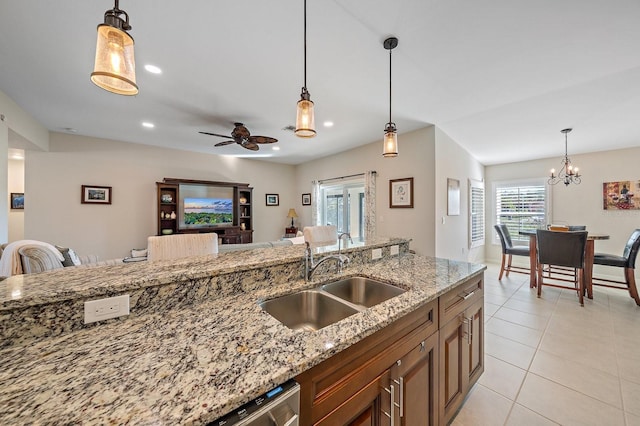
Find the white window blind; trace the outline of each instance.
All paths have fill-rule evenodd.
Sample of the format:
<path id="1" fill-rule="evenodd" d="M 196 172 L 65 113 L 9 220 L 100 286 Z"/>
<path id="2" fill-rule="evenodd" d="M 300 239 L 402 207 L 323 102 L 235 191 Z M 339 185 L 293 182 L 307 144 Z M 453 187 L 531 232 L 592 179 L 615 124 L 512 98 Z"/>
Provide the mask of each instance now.
<path id="1" fill-rule="evenodd" d="M 520 235 L 519 232 L 525 230 L 535 230 L 544 227 L 546 223 L 547 199 L 546 185 L 542 182 L 538 184 L 522 183 L 510 183 L 496 184 L 495 198 L 496 224 L 506 224 L 513 241 L 517 240 L 528 241 L 528 237 Z"/>
<path id="2" fill-rule="evenodd" d="M 484 245 L 485 241 L 485 227 L 484 204 L 484 186 L 482 181 L 477 181 L 469 179 L 469 186 L 469 248 L 474 248 Z"/>

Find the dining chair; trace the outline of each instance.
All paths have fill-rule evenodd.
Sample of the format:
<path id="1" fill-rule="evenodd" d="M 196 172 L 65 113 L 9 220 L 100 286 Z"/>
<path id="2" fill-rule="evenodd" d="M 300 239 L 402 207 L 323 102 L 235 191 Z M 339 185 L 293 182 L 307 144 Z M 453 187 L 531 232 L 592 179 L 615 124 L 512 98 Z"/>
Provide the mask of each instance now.
<path id="1" fill-rule="evenodd" d="M 586 226 L 584 225 L 549 225 L 549 230 L 559 232 L 563 232 L 586 231 Z M 550 266 L 547 270 L 548 274 L 559 274 L 568 276 L 575 277 L 577 271 L 573 268 L 569 268 L 554 266 Z"/>
<path id="2" fill-rule="evenodd" d="M 580 305 L 584 307 L 584 291 L 585 287 L 584 276 L 584 267 L 585 249 L 587 238 L 587 231 L 565 232 L 558 232 L 547 230 L 537 230 L 537 276 L 538 280 L 537 295 L 540 298 L 543 285 L 554 287 L 570 289 L 576 291 L 579 299 Z M 560 266 L 574 269 L 577 273 L 571 277 L 562 275 L 550 276 L 543 272 L 551 266 Z"/>
<path id="3" fill-rule="evenodd" d="M 499 235 L 502 248 L 502 255 L 501 266 L 498 279 L 501 280 L 504 272 L 508 278 L 510 272 L 526 274 L 530 274 L 530 269 L 525 267 L 517 266 L 512 265 L 512 255 L 523 256 L 528 258 L 530 257 L 529 248 L 528 246 L 514 246 L 510 234 L 506 225 L 502 224 L 498 224 L 493 226 Z"/>
<path id="4" fill-rule="evenodd" d="M 594 253 L 594 264 L 607 266 L 624 268 L 625 281 L 616 280 L 600 277 L 592 276 L 592 284 L 612 288 L 625 289 L 629 291 L 631 298 L 633 298 L 638 306 L 640 306 L 640 299 L 635 281 L 635 263 L 640 245 L 640 229 L 635 229 L 625 245 L 622 256 L 604 253 Z"/>

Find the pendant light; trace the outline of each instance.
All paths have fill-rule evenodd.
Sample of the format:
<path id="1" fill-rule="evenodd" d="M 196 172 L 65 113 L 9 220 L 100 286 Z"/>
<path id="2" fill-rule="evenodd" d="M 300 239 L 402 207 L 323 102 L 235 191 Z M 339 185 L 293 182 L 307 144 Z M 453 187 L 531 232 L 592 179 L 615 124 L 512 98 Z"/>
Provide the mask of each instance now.
<path id="1" fill-rule="evenodd" d="M 297 111 L 295 132 L 296 136 L 304 138 L 310 138 L 316 136 L 314 114 L 314 103 L 310 99 L 310 95 L 307 89 L 306 79 L 307 69 L 307 49 L 306 40 L 307 26 L 306 22 L 307 10 L 307 1 L 304 0 L 304 86 L 302 87 L 301 98 L 297 104 Z"/>
<path id="2" fill-rule="evenodd" d="M 391 57 L 392 51 L 398 44 L 398 39 L 394 37 L 389 37 L 382 43 L 385 49 L 389 50 L 389 121 L 386 125 L 383 143 L 383 157 L 398 157 L 397 129 L 395 123 L 392 122 L 391 106 L 392 96 L 392 61 Z"/>
<path id="3" fill-rule="evenodd" d="M 560 170 L 556 176 L 555 173 L 555 169 L 551 169 L 551 174 L 548 183 L 553 186 L 559 182 L 563 182 L 567 186 L 571 183 L 577 184 L 581 184 L 581 176 L 577 167 L 573 167 L 570 160 L 568 156 L 567 145 L 567 134 L 573 130 L 571 128 L 567 128 L 560 131 L 565 134 L 565 155 L 562 161 L 562 166 Z"/>
<path id="4" fill-rule="evenodd" d="M 138 94 L 138 86 L 136 85 L 134 51 L 134 40 L 126 31 L 131 30 L 128 14 L 124 11 L 119 9 L 119 0 L 115 0 L 114 8 L 105 12 L 104 17 L 104 24 L 97 25 L 97 41 L 94 70 L 91 75 L 92 82 L 98 86 L 112 93 L 131 96 Z M 120 16 L 124 14 L 124 19 Z"/>

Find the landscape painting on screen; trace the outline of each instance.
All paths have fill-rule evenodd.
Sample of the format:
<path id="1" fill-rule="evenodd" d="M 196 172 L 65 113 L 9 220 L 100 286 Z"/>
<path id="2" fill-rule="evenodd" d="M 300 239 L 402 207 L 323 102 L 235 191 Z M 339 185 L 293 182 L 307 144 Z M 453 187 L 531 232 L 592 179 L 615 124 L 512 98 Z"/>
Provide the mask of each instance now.
<path id="1" fill-rule="evenodd" d="M 640 210 L 640 199 L 636 199 L 636 194 L 640 194 L 640 181 L 620 181 L 616 182 L 607 182 L 603 183 L 603 208 L 606 210 Z"/>
<path id="2" fill-rule="evenodd" d="M 184 198 L 184 223 L 188 226 L 212 226 L 224 224 L 231 224 L 233 221 L 233 200 L 225 198 Z"/>

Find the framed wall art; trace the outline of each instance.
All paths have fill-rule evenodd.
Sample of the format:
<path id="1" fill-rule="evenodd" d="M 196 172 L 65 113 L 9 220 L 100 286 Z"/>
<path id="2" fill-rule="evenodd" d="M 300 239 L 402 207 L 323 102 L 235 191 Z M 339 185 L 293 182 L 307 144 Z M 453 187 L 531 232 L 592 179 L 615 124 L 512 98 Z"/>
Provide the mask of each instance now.
<path id="1" fill-rule="evenodd" d="M 414 196 L 413 183 L 413 177 L 409 178 L 389 180 L 389 192 L 390 208 L 414 208 L 413 200 Z"/>
<path id="2" fill-rule="evenodd" d="M 640 200 L 636 199 L 635 194 L 640 194 L 640 180 L 632 181 L 627 181 L 607 182 L 603 183 L 603 206 L 604 210 L 640 210 Z"/>
<path id="3" fill-rule="evenodd" d="M 460 181 L 456 179 L 447 178 L 447 215 L 452 216 L 460 215 Z"/>
<path id="4" fill-rule="evenodd" d="M 266 206 L 279 206 L 279 194 L 266 194 Z"/>
<path id="5" fill-rule="evenodd" d="M 311 205 L 311 193 L 306 193 L 302 194 L 302 205 L 304 206 Z"/>
<path id="6" fill-rule="evenodd" d="M 81 204 L 112 204 L 112 187 L 99 186 L 87 185 L 82 185 Z"/>
<path id="7" fill-rule="evenodd" d="M 24 193 L 10 193 L 10 205 L 12 210 L 24 209 Z"/>

